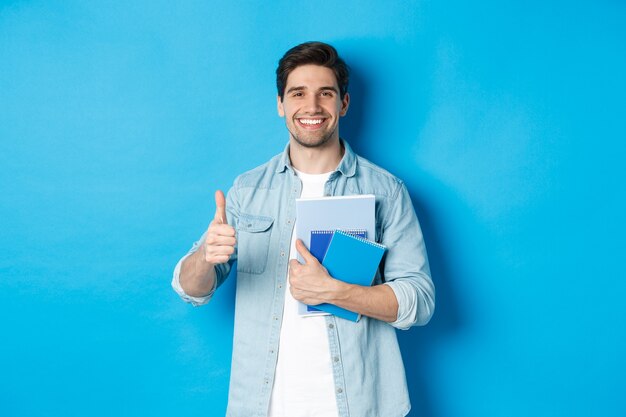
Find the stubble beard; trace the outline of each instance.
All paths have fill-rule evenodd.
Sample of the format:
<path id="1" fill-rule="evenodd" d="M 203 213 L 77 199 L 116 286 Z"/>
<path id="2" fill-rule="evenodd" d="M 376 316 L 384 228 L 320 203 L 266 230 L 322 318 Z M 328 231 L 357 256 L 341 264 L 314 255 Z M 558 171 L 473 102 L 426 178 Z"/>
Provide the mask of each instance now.
<path id="1" fill-rule="evenodd" d="M 300 145 L 307 148 L 319 148 L 324 146 L 331 141 L 337 130 L 336 127 L 333 131 L 325 133 L 320 137 L 312 135 L 311 139 L 305 139 L 304 135 L 307 136 L 306 132 L 303 134 L 298 134 L 297 130 L 295 128 L 289 129 L 291 137 Z"/>

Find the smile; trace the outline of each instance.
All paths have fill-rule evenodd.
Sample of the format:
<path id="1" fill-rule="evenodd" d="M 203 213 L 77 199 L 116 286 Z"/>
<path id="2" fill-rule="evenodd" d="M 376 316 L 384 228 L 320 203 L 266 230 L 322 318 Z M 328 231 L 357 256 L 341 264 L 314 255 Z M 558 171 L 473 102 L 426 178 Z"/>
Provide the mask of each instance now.
<path id="1" fill-rule="evenodd" d="M 321 126 L 326 120 L 325 118 L 298 118 L 296 119 L 299 124 L 305 128 L 310 129 L 315 129 Z"/>

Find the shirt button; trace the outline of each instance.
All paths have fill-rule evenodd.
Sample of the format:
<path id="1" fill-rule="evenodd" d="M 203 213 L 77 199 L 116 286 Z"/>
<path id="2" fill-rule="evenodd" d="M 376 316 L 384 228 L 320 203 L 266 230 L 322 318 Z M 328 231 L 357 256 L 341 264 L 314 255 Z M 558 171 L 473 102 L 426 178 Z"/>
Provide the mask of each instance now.
<path id="1" fill-rule="evenodd" d="M 334 327 L 334 326 L 332 323 L 328 325 L 329 329 L 333 329 Z"/>
<path id="2" fill-rule="evenodd" d="M 287 224 L 291 224 L 291 220 L 287 220 Z"/>
<path id="3" fill-rule="evenodd" d="M 333 358 L 334 362 L 339 362 L 339 358 L 340 357 L 336 356 Z"/>
<path id="4" fill-rule="evenodd" d="M 339 394 L 341 394 L 343 392 L 342 388 L 337 388 L 336 392 Z"/>
<path id="5" fill-rule="evenodd" d="M 285 252 L 281 252 L 280 254 L 282 258 L 283 257 L 285 256 Z"/>

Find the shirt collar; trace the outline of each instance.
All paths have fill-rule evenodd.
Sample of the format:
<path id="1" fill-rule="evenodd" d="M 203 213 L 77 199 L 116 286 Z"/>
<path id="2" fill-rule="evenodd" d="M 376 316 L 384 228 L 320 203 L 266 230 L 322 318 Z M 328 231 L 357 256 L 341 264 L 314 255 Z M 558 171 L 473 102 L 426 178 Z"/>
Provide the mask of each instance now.
<path id="1" fill-rule="evenodd" d="M 351 177 L 355 175 L 356 171 L 356 154 L 352 150 L 347 141 L 340 139 L 345 151 L 341 160 L 335 171 L 338 171 L 346 177 Z M 280 173 L 285 171 L 286 169 L 293 170 L 289 156 L 289 144 L 288 142 L 280 158 L 276 171 Z"/>

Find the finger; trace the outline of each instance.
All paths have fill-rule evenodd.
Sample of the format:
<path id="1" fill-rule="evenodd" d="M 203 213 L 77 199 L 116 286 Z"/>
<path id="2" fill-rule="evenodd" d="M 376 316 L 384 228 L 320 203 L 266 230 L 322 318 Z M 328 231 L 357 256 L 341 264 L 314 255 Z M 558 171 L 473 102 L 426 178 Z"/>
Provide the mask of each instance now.
<path id="1" fill-rule="evenodd" d="M 293 298 L 299 301 L 299 293 L 292 285 L 291 287 L 290 285 L 289 290 Z"/>
<path id="2" fill-rule="evenodd" d="M 205 260 L 213 264 L 219 264 L 223 263 L 228 262 L 231 256 L 235 252 L 234 247 L 228 246 L 206 246 L 204 252 Z"/>
<path id="3" fill-rule="evenodd" d="M 221 224 L 226 224 L 226 203 L 224 194 L 221 190 L 217 190 L 215 193 L 216 210 L 214 219 Z"/>
<path id="4" fill-rule="evenodd" d="M 206 241 L 207 245 L 212 246 L 227 246 L 234 247 L 236 244 L 236 238 L 231 236 L 226 236 L 215 234 L 208 234 Z"/>
<path id="5" fill-rule="evenodd" d="M 222 255 L 216 256 L 208 254 L 205 254 L 205 261 L 215 265 L 225 263 L 229 261 L 230 257 L 229 255 Z"/>
<path id="6" fill-rule="evenodd" d="M 313 256 L 303 243 L 301 239 L 296 240 L 296 248 L 298 252 L 302 257 L 304 260 L 306 264 L 313 263 L 318 263 L 317 259 Z"/>
<path id="7" fill-rule="evenodd" d="M 234 247 L 230 246 L 212 246 L 206 248 L 206 253 L 213 256 L 229 256 L 233 254 L 234 252 Z"/>
<path id="8" fill-rule="evenodd" d="M 229 236 L 234 237 L 236 234 L 235 228 L 227 224 L 220 224 L 218 219 L 213 221 L 209 228 L 209 233 L 212 234 L 224 236 Z"/>
<path id="9" fill-rule="evenodd" d="M 302 272 L 302 267 L 304 266 L 297 261 L 296 260 L 292 260 L 289 265 L 289 276 L 290 280 L 299 277 Z"/>

